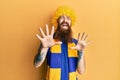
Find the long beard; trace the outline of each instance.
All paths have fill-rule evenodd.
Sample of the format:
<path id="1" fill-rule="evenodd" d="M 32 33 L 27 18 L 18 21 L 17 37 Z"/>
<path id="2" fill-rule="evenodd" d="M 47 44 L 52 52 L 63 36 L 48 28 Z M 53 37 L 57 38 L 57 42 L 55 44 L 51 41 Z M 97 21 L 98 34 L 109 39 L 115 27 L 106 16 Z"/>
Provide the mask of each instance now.
<path id="1" fill-rule="evenodd" d="M 70 25 L 69 28 L 66 30 L 65 30 L 61 28 L 60 27 L 59 25 L 55 33 L 54 34 L 54 39 L 56 39 L 62 41 L 66 43 L 72 42 L 72 31 Z"/>

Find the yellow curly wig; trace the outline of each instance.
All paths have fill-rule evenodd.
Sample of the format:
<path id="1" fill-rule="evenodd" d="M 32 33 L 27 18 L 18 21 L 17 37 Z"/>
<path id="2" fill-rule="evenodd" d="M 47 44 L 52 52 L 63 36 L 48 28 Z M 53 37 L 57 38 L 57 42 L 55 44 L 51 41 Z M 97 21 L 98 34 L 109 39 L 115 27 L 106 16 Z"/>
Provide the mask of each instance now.
<path id="1" fill-rule="evenodd" d="M 70 17 L 72 24 L 71 25 L 72 27 L 75 23 L 76 19 L 75 14 L 73 10 L 67 6 L 61 6 L 59 7 L 58 7 L 51 21 L 52 25 L 55 27 L 59 26 L 58 25 L 57 20 L 60 16 L 65 15 Z"/>

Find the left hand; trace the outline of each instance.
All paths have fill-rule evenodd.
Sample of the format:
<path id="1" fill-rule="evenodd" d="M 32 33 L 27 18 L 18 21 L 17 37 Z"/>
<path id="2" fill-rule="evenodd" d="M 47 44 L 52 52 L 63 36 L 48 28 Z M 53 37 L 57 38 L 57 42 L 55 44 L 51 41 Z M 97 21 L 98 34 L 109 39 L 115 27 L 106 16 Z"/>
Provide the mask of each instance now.
<path id="1" fill-rule="evenodd" d="M 90 44 L 91 43 L 86 41 L 86 40 L 88 36 L 89 35 L 85 35 L 85 31 L 81 36 L 79 32 L 78 37 L 78 42 L 76 46 L 70 48 L 73 49 L 80 51 L 83 51 L 86 47 L 89 43 Z"/>

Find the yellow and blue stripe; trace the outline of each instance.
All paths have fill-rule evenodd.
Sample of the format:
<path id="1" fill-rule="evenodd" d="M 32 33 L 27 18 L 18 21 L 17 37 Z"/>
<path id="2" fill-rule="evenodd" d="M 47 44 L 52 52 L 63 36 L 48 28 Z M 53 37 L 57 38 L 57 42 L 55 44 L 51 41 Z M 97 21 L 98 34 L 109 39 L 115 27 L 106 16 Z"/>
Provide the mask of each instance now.
<path id="1" fill-rule="evenodd" d="M 49 80 L 76 80 L 76 73 L 77 63 L 78 51 L 76 50 L 71 50 L 70 47 L 72 47 L 76 45 L 77 41 L 78 40 L 76 40 L 74 38 L 72 43 L 68 43 L 68 45 L 65 43 L 63 41 L 61 45 L 56 45 L 52 47 L 48 50 L 47 57 L 47 63 L 48 67 L 46 79 Z"/>

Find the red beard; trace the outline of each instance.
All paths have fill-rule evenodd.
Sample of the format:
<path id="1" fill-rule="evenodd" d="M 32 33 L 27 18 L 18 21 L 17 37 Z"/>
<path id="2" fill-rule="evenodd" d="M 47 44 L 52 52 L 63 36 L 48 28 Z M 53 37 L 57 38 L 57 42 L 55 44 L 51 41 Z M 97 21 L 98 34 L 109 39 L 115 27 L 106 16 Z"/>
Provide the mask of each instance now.
<path id="1" fill-rule="evenodd" d="M 66 43 L 71 42 L 72 42 L 72 34 L 71 25 L 70 27 L 69 25 L 67 30 L 61 28 L 60 25 L 59 25 L 55 33 L 54 34 L 54 39 L 57 39 Z"/>

